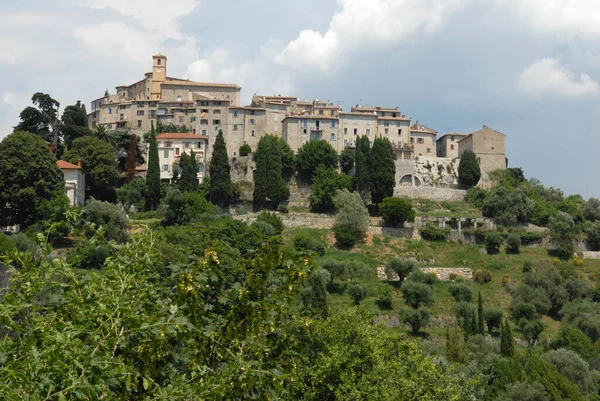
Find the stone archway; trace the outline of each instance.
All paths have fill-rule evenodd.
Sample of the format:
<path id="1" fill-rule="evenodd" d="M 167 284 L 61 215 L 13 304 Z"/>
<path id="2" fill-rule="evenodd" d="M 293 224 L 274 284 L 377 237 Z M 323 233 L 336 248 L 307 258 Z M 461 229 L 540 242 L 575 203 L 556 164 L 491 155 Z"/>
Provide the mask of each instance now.
<path id="1" fill-rule="evenodd" d="M 411 174 L 407 174 L 402 177 L 399 182 L 399 186 L 421 186 L 421 179 L 416 176 Z"/>

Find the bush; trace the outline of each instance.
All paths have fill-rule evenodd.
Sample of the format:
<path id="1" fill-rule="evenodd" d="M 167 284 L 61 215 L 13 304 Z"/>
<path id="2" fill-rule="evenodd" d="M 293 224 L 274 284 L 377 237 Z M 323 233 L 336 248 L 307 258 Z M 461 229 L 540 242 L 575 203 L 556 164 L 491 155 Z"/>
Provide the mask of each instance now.
<path id="1" fill-rule="evenodd" d="M 438 227 L 434 224 L 429 221 L 425 226 L 420 229 L 420 234 L 422 238 L 427 240 L 434 241 L 445 241 L 447 238 L 450 229 Z"/>
<path id="2" fill-rule="evenodd" d="M 313 175 L 318 169 L 320 167 L 327 169 L 336 169 L 338 165 L 338 155 L 334 148 L 326 140 L 312 140 L 307 142 L 298 150 L 296 158 L 296 167 L 298 172 L 304 179 L 311 180 Z"/>
<path id="3" fill-rule="evenodd" d="M 437 275 L 434 273 L 425 273 L 419 269 L 418 269 L 414 271 L 407 277 L 409 281 L 421 283 L 426 284 L 430 286 L 433 286 L 437 281 Z"/>
<path id="4" fill-rule="evenodd" d="M 393 227 L 403 226 L 405 221 L 413 222 L 415 218 L 415 212 L 410 201 L 406 199 L 390 197 L 384 199 L 382 203 L 379 204 L 379 213 L 383 219 L 386 225 Z"/>
<path id="5" fill-rule="evenodd" d="M 457 302 L 471 302 L 473 298 L 473 291 L 468 284 L 460 283 L 449 285 L 448 290 L 449 292 L 455 300 Z"/>
<path id="6" fill-rule="evenodd" d="M 89 242 L 81 246 L 73 249 L 67 256 L 67 262 L 75 267 L 82 269 L 101 269 L 107 259 L 111 254 L 111 250 L 108 246 L 102 245 L 99 246 L 93 243 Z"/>
<path id="7" fill-rule="evenodd" d="M 574 250 L 573 242 L 578 231 L 573 219 L 569 214 L 562 212 L 558 212 L 556 217 L 550 219 L 549 225 L 551 237 L 551 241 L 555 248 L 554 251 L 555 255 L 564 260 L 570 259 L 573 254 Z"/>
<path id="8" fill-rule="evenodd" d="M 484 319 L 488 328 L 488 332 L 491 334 L 494 329 L 500 328 L 502 321 L 503 313 L 501 309 L 495 308 L 485 308 L 484 311 Z"/>
<path id="9" fill-rule="evenodd" d="M 466 186 L 470 188 L 476 186 L 480 179 L 481 175 L 480 167 L 475 154 L 473 152 L 466 150 L 461 156 L 461 157 L 458 169 L 458 180 L 460 184 Z"/>
<path id="10" fill-rule="evenodd" d="M 414 263 L 411 261 L 403 259 L 396 258 L 391 260 L 386 264 L 385 271 L 388 280 L 392 279 L 395 273 L 400 283 L 414 270 Z"/>
<path id="11" fill-rule="evenodd" d="M 433 303 L 433 299 L 432 290 L 430 286 L 426 284 L 410 281 L 406 281 L 402 286 L 403 297 L 406 304 L 415 309 L 419 308 L 422 305 L 429 306 Z"/>
<path id="12" fill-rule="evenodd" d="M 15 245 L 8 236 L 3 233 L 0 232 L 0 256 L 6 255 L 11 251 L 17 250 Z"/>
<path id="13" fill-rule="evenodd" d="M 325 252 L 324 246 L 321 243 L 308 233 L 303 232 L 298 234 L 294 237 L 294 248 L 298 251 L 312 251 L 316 252 L 320 255 L 323 256 Z"/>
<path id="14" fill-rule="evenodd" d="M 266 211 L 263 211 L 257 216 L 256 221 L 264 222 L 271 225 L 275 231 L 276 234 L 279 235 L 284 231 L 284 225 L 282 220 L 277 214 Z"/>
<path id="15" fill-rule="evenodd" d="M 244 156 L 248 156 L 252 151 L 251 147 L 247 144 L 244 144 L 240 146 L 239 151 L 239 155 L 243 157 Z"/>
<path id="16" fill-rule="evenodd" d="M 490 271 L 481 269 L 474 272 L 473 276 L 473 280 L 476 282 L 480 284 L 485 284 L 491 282 L 492 278 L 492 275 Z"/>
<path id="17" fill-rule="evenodd" d="M 287 214 L 289 212 L 288 205 L 284 204 L 279 204 L 277 208 L 277 211 L 280 213 Z"/>
<path id="18" fill-rule="evenodd" d="M 325 169 L 320 167 L 313 176 L 313 183 L 311 187 L 310 202 L 310 207 L 312 211 L 329 211 L 334 209 L 334 205 L 333 198 L 335 197 L 338 190 L 346 189 L 350 189 L 352 185 L 352 178 L 344 174 L 339 173 L 333 169 Z"/>
<path id="19" fill-rule="evenodd" d="M 533 263 L 530 261 L 525 261 L 523 265 L 522 272 L 524 273 L 528 273 L 532 271 L 533 269 Z"/>
<path id="20" fill-rule="evenodd" d="M 336 215 L 333 229 L 338 246 L 342 248 L 350 248 L 365 236 L 369 223 L 369 217 L 368 212 L 358 193 L 351 193 L 345 189 L 343 190 L 338 190 L 334 199 L 334 203 L 338 211 Z"/>
<path id="21" fill-rule="evenodd" d="M 16 249 L 21 252 L 28 252 L 35 256 L 38 252 L 39 248 L 35 240 L 30 237 L 24 233 L 17 233 L 10 237 L 11 241 L 15 244 Z"/>
<path id="22" fill-rule="evenodd" d="M 387 284 L 379 285 L 378 292 L 378 296 L 376 300 L 376 303 L 380 309 L 385 310 L 391 310 L 393 307 L 393 287 Z"/>
<path id="23" fill-rule="evenodd" d="M 430 314 L 428 309 L 424 308 L 413 309 L 409 308 L 404 308 L 400 310 L 399 317 L 402 323 L 406 324 L 411 326 L 411 330 L 413 334 L 417 334 L 422 327 L 426 327 L 429 322 L 430 318 Z"/>
<path id="24" fill-rule="evenodd" d="M 271 224 L 267 223 L 264 221 L 256 221 L 251 225 L 255 228 L 263 235 L 266 236 L 273 236 L 277 235 L 276 231 Z"/>
<path id="25" fill-rule="evenodd" d="M 84 206 L 82 216 L 87 222 L 96 224 L 99 227 L 103 227 L 104 231 L 104 238 L 108 240 L 114 240 L 118 242 L 124 242 L 128 240 L 129 236 L 126 230 L 126 224 L 128 223 L 128 219 L 123 210 L 111 203 L 95 200 L 94 198 L 90 198 Z M 93 235 L 93 232 L 87 232 L 88 235 Z"/>
<path id="26" fill-rule="evenodd" d="M 529 245 L 536 242 L 544 238 L 543 234 L 535 232 L 521 232 L 520 235 L 521 243 L 524 245 Z"/>
<path id="27" fill-rule="evenodd" d="M 558 349 L 562 348 L 571 350 L 578 353 L 582 357 L 589 362 L 598 359 L 598 351 L 595 347 L 591 339 L 584 333 L 576 327 L 566 323 L 563 323 L 557 336 L 550 345 L 552 349 Z"/>
<path id="28" fill-rule="evenodd" d="M 348 292 L 349 296 L 353 299 L 355 305 L 358 305 L 367 297 L 368 293 L 368 288 L 365 286 L 359 283 L 354 283 L 348 288 Z"/>
<path id="29" fill-rule="evenodd" d="M 341 279 L 343 277 L 348 273 L 348 268 L 345 262 L 335 260 L 326 260 L 322 263 L 322 267 L 329 272 L 331 280 L 330 282 L 331 284 L 336 277 Z"/>
<path id="30" fill-rule="evenodd" d="M 509 254 L 520 254 L 521 239 L 520 235 L 517 233 L 511 233 L 507 238 L 506 253 Z"/>
<path id="31" fill-rule="evenodd" d="M 485 238 L 485 247 L 488 254 L 498 254 L 503 241 L 501 236 L 499 233 L 495 232 L 490 232 L 492 233 L 487 234 Z"/>
<path id="32" fill-rule="evenodd" d="M 481 209 L 486 198 L 488 194 L 487 191 L 478 187 L 471 187 L 467 192 L 465 196 L 465 201 L 472 204 L 478 208 Z"/>

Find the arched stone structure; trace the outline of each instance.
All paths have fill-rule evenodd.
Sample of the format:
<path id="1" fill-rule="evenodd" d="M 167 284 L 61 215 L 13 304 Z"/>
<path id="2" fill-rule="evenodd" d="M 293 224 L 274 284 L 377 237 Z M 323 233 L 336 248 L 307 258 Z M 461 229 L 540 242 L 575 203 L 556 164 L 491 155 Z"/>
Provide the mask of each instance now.
<path id="1" fill-rule="evenodd" d="M 421 186 L 422 180 L 418 177 L 416 175 L 408 174 L 406 175 L 405 175 L 400 179 L 399 184 L 401 186 Z"/>

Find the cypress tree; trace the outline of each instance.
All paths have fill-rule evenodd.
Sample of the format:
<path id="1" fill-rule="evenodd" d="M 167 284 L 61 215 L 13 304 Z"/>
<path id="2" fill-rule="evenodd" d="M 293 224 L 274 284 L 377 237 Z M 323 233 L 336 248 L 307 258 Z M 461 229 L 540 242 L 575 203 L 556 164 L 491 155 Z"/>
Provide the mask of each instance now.
<path id="1" fill-rule="evenodd" d="M 390 141 L 386 138 L 379 137 L 374 140 L 373 147 L 371 151 L 370 166 L 371 177 L 370 184 L 371 198 L 373 204 L 378 204 L 382 202 L 384 198 L 393 196 L 395 184 L 395 163 L 396 157 Z"/>
<path id="2" fill-rule="evenodd" d="M 211 183 L 210 194 L 210 201 L 222 207 L 228 207 L 233 198 L 233 186 L 230 173 L 231 168 L 229 162 L 226 146 L 222 131 L 220 129 L 214 144 L 212 156 L 209 167 L 210 183 Z"/>
<path id="3" fill-rule="evenodd" d="M 130 143 L 127 149 L 127 152 L 125 164 L 125 173 L 126 181 L 129 182 L 135 177 L 135 171 L 138 163 L 137 142 L 137 136 L 133 133 L 130 137 Z"/>
<path id="4" fill-rule="evenodd" d="M 470 331 L 469 329 L 470 335 L 474 335 L 478 333 L 478 327 L 476 317 L 475 310 L 472 310 L 472 315 L 470 321 Z"/>
<path id="5" fill-rule="evenodd" d="M 468 339 L 470 332 L 470 320 L 467 312 L 466 314 L 466 311 L 463 317 L 463 329 L 465 343 Z"/>
<path id="6" fill-rule="evenodd" d="M 283 168 L 281 147 L 278 138 L 270 135 L 262 136 L 255 154 L 256 160 L 255 184 L 253 198 L 254 208 L 258 210 L 267 198 L 271 200 L 273 208 L 277 207 L 279 203 L 283 202 L 289 198 L 289 189 L 283 178 Z"/>
<path id="7" fill-rule="evenodd" d="M 483 304 L 481 293 L 479 290 L 478 295 L 478 334 L 483 335 L 485 335 L 484 321 Z"/>
<path id="8" fill-rule="evenodd" d="M 458 169 L 458 180 L 460 184 L 467 187 L 471 187 L 475 186 L 479 182 L 481 175 L 480 167 L 475 154 L 471 151 L 464 151 L 461 157 Z"/>
<path id="9" fill-rule="evenodd" d="M 146 205 L 149 210 L 155 210 L 160 201 L 160 170 L 158 154 L 158 150 L 155 131 L 153 122 L 151 122 L 151 127 L 149 149 L 149 156 L 145 190 L 146 190 Z"/>
<path id="10" fill-rule="evenodd" d="M 368 137 L 364 135 L 358 139 L 356 144 L 354 185 L 364 204 L 368 204 L 371 179 L 371 171 L 370 167 L 371 161 L 371 151 Z"/>
<path id="11" fill-rule="evenodd" d="M 514 355 L 514 341 L 509 323 L 506 318 L 501 328 L 501 333 L 500 352 L 501 356 L 508 358 L 512 358 Z"/>
<path id="12" fill-rule="evenodd" d="M 184 151 L 181 156 L 180 161 L 181 174 L 178 180 L 178 187 L 181 192 L 191 192 L 196 191 L 198 187 L 197 170 L 197 164 L 194 156 L 193 149 L 188 156 Z"/>

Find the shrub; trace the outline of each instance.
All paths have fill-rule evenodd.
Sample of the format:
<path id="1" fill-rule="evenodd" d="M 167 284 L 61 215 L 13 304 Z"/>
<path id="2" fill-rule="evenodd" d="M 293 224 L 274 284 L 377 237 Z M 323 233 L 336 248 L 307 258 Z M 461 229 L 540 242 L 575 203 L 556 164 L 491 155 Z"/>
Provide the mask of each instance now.
<path id="1" fill-rule="evenodd" d="M 334 148 L 326 140 L 312 140 L 307 142 L 298 150 L 296 158 L 296 167 L 299 174 L 304 178 L 308 180 L 312 180 L 312 175 L 321 167 L 328 169 L 336 169 L 338 165 L 338 155 Z"/>
<path id="2" fill-rule="evenodd" d="M 124 212 L 120 208 L 113 204 L 106 202 L 96 200 L 90 197 L 83 209 L 82 217 L 87 221 L 96 225 L 104 228 L 104 237 L 108 240 L 114 240 L 118 242 L 125 242 L 130 237 L 126 230 L 126 224 L 128 223 L 128 219 Z M 94 233 L 86 233 L 90 234 Z"/>
<path id="3" fill-rule="evenodd" d="M 15 244 L 16 249 L 21 252 L 28 252 L 35 256 L 38 252 L 39 248 L 35 240 L 30 237 L 24 233 L 17 233 L 10 237 L 11 241 Z"/>
<path id="4" fill-rule="evenodd" d="M 3 233 L 0 232 L 0 256 L 6 255 L 7 254 L 11 251 L 17 250 L 15 245 L 8 236 Z"/>
<path id="5" fill-rule="evenodd" d="M 399 316 L 402 323 L 406 324 L 411 326 L 411 330 L 413 334 L 417 334 L 422 327 L 426 327 L 429 322 L 430 318 L 430 314 L 428 309 L 424 308 L 413 309 L 409 308 L 404 308 L 400 310 Z"/>
<path id="6" fill-rule="evenodd" d="M 330 284 L 337 277 L 341 279 L 343 277 L 347 274 L 348 270 L 346 263 L 341 261 L 335 260 L 326 260 L 322 263 L 322 267 L 329 272 L 331 279 Z"/>
<path id="7" fill-rule="evenodd" d="M 406 199 L 388 197 L 383 200 L 383 202 L 379 204 L 379 212 L 385 223 L 387 225 L 392 227 L 403 226 L 405 221 L 413 222 L 415 218 L 415 212 L 410 201 Z"/>
<path id="8" fill-rule="evenodd" d="M 336 215 L 333 229 L 338 246 L 342 248 L 350 248 L 358 241 L 364 238 L 369 224 L 369 219 L 368 212 L 361 199 L 358 193 L 351 193 L 345 189 L 343 190 L 338 190 L 334 199 L 334 203 L 338 211 Z"/>
<path id="9" fill-rule="evenodd" d="M 378 296 L 376 300 L 376 303 L 380 309 L 385 310 L 391 310 L 393 307 L 393 287 L 387 284 L 379 285 L 378 292 Z"/>
<path id="10" fill-rule="evenodd" d="M 533 263 L 530 261 L 525 261 L 523 265 L 522 272 L 524 273 L 528 273 L 532 271 L 533 269 Z"/>
<path id="11" fill-rule="evenodd" d="M 367 297 L 368 293 L 368 288 L 365 286 L 359 283 L 354 283 L 348 288 L 348 292 L 349 296 L 353 299 L 355 305 L 358 305 Z"/>
<path id="12" fill-rule="evenodd" d="M 549 225 L 551 237 L 551 241 L 555 248 L 554 253 L 560 258 L 566 260 L 570 259 L 574 251 L 573 241 L 577 232 L 574 220 L 569 214 L 562 212 L 558 212 L 556 217 L 550 219 L 550 223 Z"/>
<path id="13" fill-rule="evenodd" d="M 500 328 L 502 321 L 503 314 L 501 309 L 495 308 L 485 308 L 484 311 L 484 319 L 488 328 L 488 332 L 491 334 L 494 329 Z"/>
<path id="14" fill-rule="evenodd" d="M 474 272 L 473 276 L 473 280 L 478 283 L 481 284 L 485 284 L 491 282 L 492 278 L 492 275 L 490 271 L 481 269 Z"/>
<path id="15" fill-rule="evenodd" d="M 102 245 L 99 246 L 93 243 L 89 242 L 81 246 L 73 249 L 67 256 L 67 262 L 76 267 L 82 269 L 101 269 L 107 258 L 111 255 L 111 250 L 108 246 Z"/>
<path id="16" fill-rule="evenodd" d="M 311 192 L 309 200 L 311 211 L 329 211 L 334 209 L 334 205 L 333 198 L 335 197 L 338 190 L 347 189 L 351 189 L 352 183 L 352 178 L 347 175 L 339 173 L 333 169 L 327 169 L 320 167 L 313 175 L 313 183 L 311 186 Z"/>
<path id="17" fill-rule="evenodd" d="M 449 278 L 452 282 L 453 281 L 459 276 L 455 273 L 451 273 L 449 274 Z"/>
<path id="18" fill-rule="evenodd" d="M 421 305 L 430 306 L 433 302 L 433 297 L 431 288 L 429 285 L 417 282 L 407 281 L 402 286 L 403 297 L 407 305 L 415 309 L 419 308 Z"/>
<path id="19" fill-rule="evenodd" d="M 385 271 L 388 279 L 390 280 L 393 278 L 393 274 L 396 274 L 400 283 L 413 271 L 414 267 L 414 263 L 408 260 L 396 258 L 391 260 L 386 264 Z"/>
<path id="20" fill-rule="evenodd" d="M 427 240 L 434 241 L 445 241 L 447 238 L 450 229 L 438 227 L 434 224 L 429 221 L 425 226 L 420 229 L 420 233 L 422 238 Z"/>
<path id="21" fill-rule="evenodd" d="M 449 292 L 455 300 L 457 302 L 471 302 L 473 298 L 473 291 L 468 284 L 460 283 L 449 285 L 448 290 Z"/>
<path id="22" fill-rule="evenodd" d="M 543 234 L 535 232 L 521 232 L 520 235 L 521 243 L 524 245 L 528 245 L 536 242 L 544 238 Z"/>
<path id="23" fill-rule="evenodd" d="M 320 256 L 324 255 L 325 250 L 323 245 L 317 240 L 308 233 L 303 232 L 298 234 L 294 237 L 294 248 L 298 251 L 312 251 L 317 252 Z"/>
<path id="24" fill-rule="evenodd" d="M 244 144 L 240 146 L 239 151 L 239 155 L 243 157 L 244 156 L 248 156 L 252 151 L 251 147 L 247 144 Z"/>
<path id="25" fill-rule="evenodd" d="M 284 231 L 284 225 L 282 220 L 277 214 L 266 211 L 263 211 L 257 216 L 256 221 L 259 222 L 263 222 L 271 225 L 275 231 L 276 234 L 279 235 Z"/>
<path id="26" fill-rule="evenodd" d="M 347 226 L 342 226 L 334 229 L 334 232 L 337 246 L 342 249 L 349 249 L 353 247 L 357 242 L 358 232 L 354 228 Z"/>
<path id="27" fill-rule="evenodd" d="M 264 221 L 260 221 L 256 220 L 252 225 L 254 227 L 259 231 L 260 231 L 262 235 L 267 236 L 273 236 L 277 235 L 276 231 L 271 224 L 268 223 Z"/>
<path id="28" fill-rule="evenodd" d="M 560 329 L 560 331 L 550 345 L 551 349 L 568 349 L 578 353 L 582 357 L 589 362 L 598 358 L 598 351 L 595 347 L 591 339 L 584 333 L 576 327 L 566 323 L 562 323 Z"/>
<path id="29" fill-rule="evenodd" d="M 582 267 L 584 265 L 584 261 L 582 259 L 575 257 L 577 258 L 573 258 L 572 262 L 574 266 L 578 267 Z"/>
<path id="30" fill-rule="evenodd" d="M 286 214 L 289 212 L 288 205 L 284 204 L 279 204 L 277 208 L 277 211 L 281 213 Z"/>
<path id="31" fill-rule="evenodd" d="M 517 233 L 511 233 L 507 238 L 506 253 L 509 254 L 520 254 L 521 239 L 520 235 Z"/>
<path id="32" fill-rule="evenodd" d="M 437 274 L 433 273 L 425 273 L 419 269 L 418 269 L 414 271 L 407 277 L 409 281 L 421 283 L 426 284 L 430 286 L 433 286 L 437 280 Z"/>
<path id="33" fill-rule="evenodd" d="M 502 244 L 502 238 L 500 234 L 496 232 L 492 232 L 488 234 L 487 234 L 485 238 L 485 247 L 488 254 L 498 254 L 499 252 L 500 247 Z"/>

